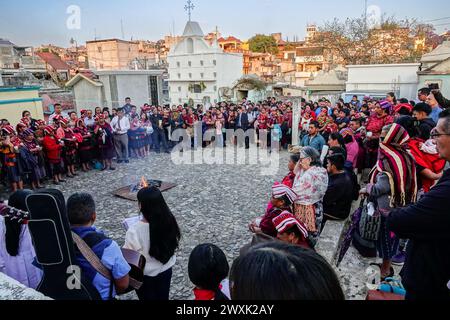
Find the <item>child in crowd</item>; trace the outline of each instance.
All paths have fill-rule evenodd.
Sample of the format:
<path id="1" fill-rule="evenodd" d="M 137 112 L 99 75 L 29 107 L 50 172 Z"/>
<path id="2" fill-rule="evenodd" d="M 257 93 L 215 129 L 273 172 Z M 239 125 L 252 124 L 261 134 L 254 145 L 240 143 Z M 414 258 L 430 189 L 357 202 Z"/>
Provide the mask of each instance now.
<path id="1" fill-rule="evenodd" d="M 131 269 L 128 263 L 124 258 L 120 248 L 116 242 L 110 239 L 100 231 L 95 228 L 96 214 L 95 202 L 91 195 L 86 193 L 75 193 L 67 200 L 67 208 L 68 216 L 72 231 L 82 239 L 92 250 L 106 268 L 110 271 L 113 281 L 110 281 L 97 271 L 76 247 L 76 256 L 79 265 L 97 290 L 103 300 L 113 300 L 117 293 L 123 293 L 129 288 L 129 273 Z"/>
<path id="2" fill-rule="evenodd" d="M 273 219 L 280 215 L 283 211 L 292 212 L 292 205 L 295 201 L 297 197 L 296 193 L 290 188 L 284 185 L 280 184 L 275 184 L 272 188 L 272 198 L 271 202 L 273 207 L 267 211 L 265 215 L 251 222 L 249 226 L 249 230 L 254 233 L 263 233 L 267 235 L 276 238 L 278 233 L 273 223 Z"/>
<path id="3" fill-rule="evenodd" d="M 278 233 L 277 238 L 282 241 L 288 243 L 300 246 L 305 248 L 310 249 L 311 247 L 308 241 L 308 232 L 304 224 L 297 219 L 294 215 L 286 211 L 285 211 L 273 219 L 273 223 L 275 226 Z"/>
<path id="4" fill-rule="evenodd" d="M 46 157 L 50 166 L 50 173 L 53 178 L 54 184 L 57 185 L 61 182 L 67 182 L 62 179 L 62 175 L 63 171 L 61 154 L 64 143 L 58 140 L 55 135 L 55 129 L 51 126 L 47 126 L 44 130 L 45 135 L 43 141 L 43 146 L 45 151 Z"/>
<path id="5" fill-rule="evenodd" d="M 189 277 L 191 281 L 196 287 L 194 290 L 195 300 L 210 300 L 223 301 L 230 300 L 229 287 L 229 282 L 225 279 L 228 277 L 229 269 L 229 265 L 226 257 L 223 251 L 213 244 L 203 244 L 198 246 L 192 251 L 189 259 L 188 268 Z"/>

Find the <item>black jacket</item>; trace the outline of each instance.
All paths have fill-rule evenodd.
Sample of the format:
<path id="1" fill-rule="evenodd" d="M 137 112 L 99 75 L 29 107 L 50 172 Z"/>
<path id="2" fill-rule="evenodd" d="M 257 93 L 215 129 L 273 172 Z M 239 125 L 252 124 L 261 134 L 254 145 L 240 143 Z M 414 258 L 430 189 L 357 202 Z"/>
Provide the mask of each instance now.
<path id="1" fill-rule="evenodd" d="M 330 175 L 329 180 L 328 188 L 323 200 L 323 206 L 324 214 L 331 216 L 340 220 L 345 220 L 349 216 L 353 199 L 353 183 L 347 173 L 343 171 L 343 173 L 334 175 Z"/>
<path id="2" fill-rule="evenodd" d="M 418 137 L 426 141 L 430 139 L 430 136 L 431 132 L 436 125 L 437 125 L 432 118 L 427 118 L 423 120 L 421 120 L 419 125 L 418 128 L 419 133 Z"/>
<path id="3" fill-rule="evenodd" d="M 245 131 L 249 128 L 250 124 L 249 122 L 249 118 L 247 113 L 242 113 L 242 114 L 238 114 L 238 116 L 236 119 L 235 126 L 237 127 L 234 129 L 242 129 Z M 241 118 L 241 121 L 240 126 L 238 125 L 240 116 Z M 242 118 L 241 116 L 242 115 Z"/>
<path id="4" fill-rule="evenodd" d="M 450 280 L 450 169 L 445 172 L 439 183 L 420 199 L 416 204 L 400 209 L 393 210 L 387 220 L 387 227 L 400 238 L 410 240 L 407 249 L 407 258 L 401 274 L 403 282 L 410 299 L 440 300 L 445 299 L 450 299 L 450 289 L 446 288 Z"/>

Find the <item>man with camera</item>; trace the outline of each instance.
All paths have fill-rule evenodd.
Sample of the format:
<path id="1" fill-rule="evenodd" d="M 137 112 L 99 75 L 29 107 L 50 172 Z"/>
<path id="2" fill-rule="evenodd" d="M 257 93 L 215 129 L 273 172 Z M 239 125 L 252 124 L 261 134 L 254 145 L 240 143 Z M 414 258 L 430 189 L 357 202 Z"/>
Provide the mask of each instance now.
<path id="1" fill-rule="evenodd" d="M 440 90 L 438 83 L 434 83 L 429 85 L 428 87 L 430 91 L 429 97 L 433 103 L 440 107 L 442 111 L 442 109 L 446 109 L 450 108 L 450 100 L 449 100 L 445 98 Z M 434 121 L 437 122 L 438 118 Z M 434 103 L 433 99 L 434 100 L 436 101 Z"/>
<path id="2" fill-rule="evenodd" d="M 430 84 L 429 87 L 430 90 L 438 104 L 442 109 L 446 109 L 450 108 L 450 100 L 446 99 L 442 94 L 442 93 L 439 88 L 439 85 L 437 84 Z"/>

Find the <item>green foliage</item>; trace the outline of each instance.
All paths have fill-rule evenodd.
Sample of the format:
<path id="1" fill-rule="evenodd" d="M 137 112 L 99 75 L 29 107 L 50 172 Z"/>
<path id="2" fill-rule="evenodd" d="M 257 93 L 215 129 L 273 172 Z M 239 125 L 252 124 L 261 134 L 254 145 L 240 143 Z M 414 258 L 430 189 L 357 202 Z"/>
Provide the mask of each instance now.
<path id="1" fill-rule="evenodd" d="M 277 43 L 274 37 L 270 36 L 262 35 L 256 35 L 249 40 L 249 44 L 250 50 L 254 52 L 265 53 L 277 54 L 278 52 L 278 48 Z"/>

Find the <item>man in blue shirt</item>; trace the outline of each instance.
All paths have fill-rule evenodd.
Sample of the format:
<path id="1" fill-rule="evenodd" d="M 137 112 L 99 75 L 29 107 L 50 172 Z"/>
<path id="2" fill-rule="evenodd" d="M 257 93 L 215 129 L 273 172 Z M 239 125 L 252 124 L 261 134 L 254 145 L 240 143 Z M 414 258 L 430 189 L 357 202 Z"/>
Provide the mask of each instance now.
<path id="1" fill-rule="evenodd" d="M 76 247 L 75 247 L 78 264 L 97 290 L 103 300 L 109 300 L 114 298 L 117 293 L 123 293 L 129 288 L 129 273 L 131 269 L 129 265 L 123 256 L 120 248 L 116 242 L 107 237 L 93 226 L 96 219 L 95 203 L 91 195 L 86 193 L 76 193 L 69 198 L 67 202 L 68 215 L 72 231 L 84 240 L 101 261 L 104 266 L 110 271 L 114 281 L 112 282 L 99 273 L 95 269 Z"/>
<path id="2" fill-rule="evenodd" d="M 319 123 L 316 121 L 312 121 L 310 124 L 309 131 L 308 135 L 307 135 L 302 139 L 301 146 L 305 147 L 309 146 L 314 148 L 315 149 L 321 154 L 323 148 L 326 143 L 324 139 L 319 133 Z"/>

